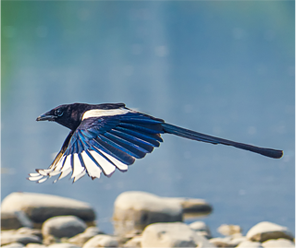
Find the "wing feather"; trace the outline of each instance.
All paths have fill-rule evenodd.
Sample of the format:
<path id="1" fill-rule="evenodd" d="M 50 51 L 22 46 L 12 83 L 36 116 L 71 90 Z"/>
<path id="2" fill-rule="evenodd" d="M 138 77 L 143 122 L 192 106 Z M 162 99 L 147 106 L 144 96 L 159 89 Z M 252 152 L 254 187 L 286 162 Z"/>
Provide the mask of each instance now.
<path id="1" fill-rule="evenodd" d="M 100 167 L 105 175 L 109 177 L 115 172 L 115 168 L 116 168 L 111 161 L 107 158 L 98 150 L 91 150 L 90 153 L 96 161 L 100 166 Z"/>
<path id="2" fill-rule="evenodd" d="M 132 135 L 138 138 L 145 140 L 147 142 L 148 142 L 155 147 L 159 147 L 160 143 L 158 142 L 163 142 L 163 141 L 159 134 L 151 134 L 138 131 L 136 131 L 126 128 L 119 126 L 118 127 L 117 125 L 116 130 L 119 130 L 131 135 Z"/>
<path id="3" fill-rule="evenodd" d="M 81 178 L 86 174 L 86 170 L 84 169 L 80 174 L 75 177 L 74 176 L 73 183 L 80 179 Z"/>
<path id="4" fill-rule="evenodd" d="M 129 165 L 133 164 L 135 160 L 132 155 L 127 154 L 130 152 L 129 151 L 122 147 L 118 145 L 104 136 L 100 135 L 93 140 L 94 141 L 93 145 L 99 149 L 103 149 L 102 150 L 120 161 L 125 164 Z"/>
<path id="5" fill-rule="evenodd" d="M 119 148 L 119 146 L 123 148 L 124 148 L 125 151 L 129 152 L 130 155 L 134 157 L 139 159 L 144 157 L 146 154 L 145 150 L 122 138 L 110 132 L 107 132 L 103 135 L 107 138 L 114 142 Z"/>
<path id="6" fill-rule="evenodd" d="M 85 167 L 83 167 L 81 163 L 77 153 L 74 153 L 73 156 L 73 172 L 71 178 L 74 178 L 82 173 L 85 169 Z"/>
<path id="7" fill-rule="evenodd" d="M 131 123 L 123 122 L 119 124 L 121 125 L 120 126 L 128 128 L 132 130 L 145 132 L 147 133 L 154 134 L 163 133 L 161 126 L 153 124 L 154 125 L 139 125 Z M 161 127 L 157 127 L 159 126 L 160 126 Z"/>
<path id="8" fill-rule="evenodd" d="M 105 134 L 102 134 L 95 138 L 95 140 L 103 146 L 107 148 L 110 152 L 112 152 L 120 157 L 121 157 L 121 154 L 119 153 L 125 153 L 126 155 L 126 159 L 130 162 L 121 161 L 123 162 L 130 165 L 131 164 L 134 162 L 134 158 L 139 158 L 139 156 L 135 153 L 130 150 L 125 148 L 122 144 L 116 142 L 116 140 L 112 139 Z M 124 157 L 123 157 L 122 158 L 124 161 L 125 159 Z M 104 142 L 104 144 L 101 143 Z M 111 148 L 113 147 L 114 149 Z M 120 151 L 122 152 L 117 152 Z M 112 155 L 111 153 L 110 155 Z M 114 150 L 115 149 L 117 150 Z"/>
<path id="9" fill-rule="evenodd" d="M 54 182 L 56 182 L 61 179 L 65 177 L 70 174 L 72 170 L 70 169 L 72 168 L 67 168 L 69 169 L 64 170 L 61 172 L 59 178 L 58 176 L 58 180 L 57 178 Z"/>
<path id="10" fill-rule="evenodd" d="M 81 153 L 83 160 L 85 164 L 85 166 L 89 176 L 93 179 L 97 178 L 101 178 L 100 177 L 102 171 L 95 159 L 93 157 L 88 150 L 86 150 Z"/>
<path id="11" fill-rule="evenodd" d="M 129 134 L 125 132 L 114 129 L 109 132 L 125 140 L 130 143 L 135 145 L 139 147 L 144 151 L 142 152 L 148 153 L 152 152 L 152 151 L 154 147 L 150 143 L 145 141 L 145 140 L 137 138 L 138 137 Z"/>
<path id="12" fill-rule="evenodd" d="M 134 163 L 135 159 L 143 158 L 147 153 L 151 153 L 155 147 L 159 147 L 161 141 L 163 141 L 160 135 L 163 133 L 161 125 L 164 121 L 132 111 L 124 111 L 127 114 L 107 116 L 109 115 L 88 116 L 88 118 L 83 119 L 77 129 L 70 132 L 65 140 L 61 149 L 48 169 L 39 169 L 34 173 L 29 174 L 29 180 L 41 183 L 53 176 L 60 175 L 54 182 L 67 176 L 72 172 L 71 177 L 74 183 L 86 174 L 92 178 L 100 178 L 102 172 L 109 177 L 115 172 L 116 168 L 123 172 L 128 170 L 128 166 Z"/>
<path id="13" fill-rule="evenodd" d="M 120 171 L 124 171 L 123 172 L 128 170 L 128 165 L 125 164 L 115 158 L 116 157 L 111 156 L 103 151 L 101 151 L 111 162 L 112 160 L 112 162 Z"/>

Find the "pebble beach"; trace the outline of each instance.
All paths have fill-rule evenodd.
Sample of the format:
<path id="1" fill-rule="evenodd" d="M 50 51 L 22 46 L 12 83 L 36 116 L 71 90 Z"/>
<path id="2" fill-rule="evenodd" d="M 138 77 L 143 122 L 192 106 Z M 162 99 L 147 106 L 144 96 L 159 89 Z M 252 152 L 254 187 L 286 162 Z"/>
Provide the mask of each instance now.
<path id="1" fill-rule="evenodd" d="M 103 247 L 205 247 L 233 247 L 244 248 L 295 247 L 294 240 L 294 234 L 286 227 L 268 221 L 268 220 L 258 223 L 248 230 L 244 230 L 245 234 L 240 226 L 222 222 L 217 231 L 221 236 L 213 237 L 210 228 L 198 217 L 204 217 L 212 213 L 214 206 L 202 199 L 165 197 L 161 197 L 147 192 L 135 191 L 128 191 L 120 194 L 115 200 L 112 221 L 115 233 L 105 233 L 97 224 L 100 217 L 88 203 L 69 198 L 52 195 L 23 192 L 16 192 L 9 194 L 1 203 L 1 246 L 15 248 L 27 247 L 32 248 L 80 248 Z M 194 216 L 194 221 L 187 225 L 184 220 Z"/>

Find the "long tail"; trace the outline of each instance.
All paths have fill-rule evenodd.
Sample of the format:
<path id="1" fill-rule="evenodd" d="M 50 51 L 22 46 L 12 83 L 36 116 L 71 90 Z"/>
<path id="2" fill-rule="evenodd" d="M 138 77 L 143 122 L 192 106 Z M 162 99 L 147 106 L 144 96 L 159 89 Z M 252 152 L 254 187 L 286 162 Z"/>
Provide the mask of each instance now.
<path id="1" fill-rule="evenodd" d="M 231 146 L 242 149 L 250 151 L 272 158 L 281 158 L 283 155 L 283 151 L 269 148 L 264 148 L 236 142 L 212 136 L 200 133 L 190 130 L 173 125 L 165 123 L 163 123 L 162 126 L 164 130 L 165 133 L 169 133 L 172 134 L 186 138 L 199 141 L 215 144 L 221 144 Z"/>

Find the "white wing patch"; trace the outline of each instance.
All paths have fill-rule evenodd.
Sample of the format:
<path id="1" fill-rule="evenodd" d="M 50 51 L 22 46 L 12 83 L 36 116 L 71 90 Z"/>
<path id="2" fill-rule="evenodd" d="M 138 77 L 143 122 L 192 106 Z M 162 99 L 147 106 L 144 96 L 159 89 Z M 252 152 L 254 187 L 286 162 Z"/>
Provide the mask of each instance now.
<path id="1" fill-rule="evenodd" d="M 93 161 L 86 153 L 84 150 L 81 154 L 84 162 L 85 164 L 85 166 L 89 176 L 93 178 L 100 178 L 101 173 L 102 171 Z"/>
<path id="2" fill-rule="evenodd" d="M 32 181 L 37 181 L 43 178 L 44 178 L 44 176 L 38 173 L 30 173 L 30 177 L 29 180 Z"/>
<path id="3" fill-rule="evenodd" d="M 85 112 L 82 117 L 82 120 L 93 117 L 97 117 L 108 116 L 122 115 L 132 111 L 128 109 L 122 108 L 118 108 L 120 109 L 93 109 Z"/>
<path id="4" fill-rule="evenodd" d="M 71 166 L 70 159 L 71 161 L 71 156 L 67 156 L 63 167 L 62 166 L 61 172 L 65 172 L 66 171 L 71 170 Z"/>
<path id="5" fill-rule="evenodd" d="M 115 158 L 110 155 L 106 153 L 101 150 L 99 151 L 106 156 L 112 163 L 116 165 L 117 168 L 122 171 L 127 171 L 128 169 L 128 165 L 125 164 Z"/>
<path id="6" fill-rule="evenodd" d="M 81 178 L 86 174 L 86 170 L 84 169 L 82 172 L 73 179 L 73 183 L 80 179 Z"/>
<path id="7" fill-rule="evenodd" d="M 94 158 L 100 165 L 103 171 L 106 176 L 111 176 L 115 171 L 116 167 L 111 163 L 107 160 L 101 156 L 96 152 L 94 151 L 90 151 L 90 153 Z"/>
<path id="8" fill-rule="evenodd" d="M 128 166 L 105 152 L 99 149 L 98 150 L 102 155 L 93 150 L 88 150 L 90 157 L 84 150 L 81 155 L 84 165 L 81 162 L 77 153 L 73 153 L 73 168 L 71 165 L 71 155 L 65 156 L 64 154 L 56 163 L 51 165 L 48 169 L 38 169 L 36 173 L 30 173 L 28 179 L 31 181 L 35 181 L 41 183 L 47 180 L 48 178 L 59 175 L 59 177 L 53 182 L 56 182 L 61 179 L 72 173 L 71 177 L 74 182 L 83 177 L 86 173 L 92 178 L 100 178 L 102 172 L 109 177 L 114 173 L 117 167 L 121 171 L 128 171 Z M 90 156 L 99 164 L 99 166 L 94 162 Z"/>
<path id="9" fill-rule="evenodd" d="M 67 169 L 62 171 L 59 177 L 56 181 L 61 179 L 65 177 L 72 171 L 71 168 L 69 168 Z"/>
<path id="10" fill-rule="evenodd" d="M 74 159 L 73 164 L 74 165 L 73 172 L 71 178 L 74 178 L 81 174 L 81 173 L 86 169 L 82 166 L 77 153 L 74 153 L 73 156 L 73 161 Z"/>

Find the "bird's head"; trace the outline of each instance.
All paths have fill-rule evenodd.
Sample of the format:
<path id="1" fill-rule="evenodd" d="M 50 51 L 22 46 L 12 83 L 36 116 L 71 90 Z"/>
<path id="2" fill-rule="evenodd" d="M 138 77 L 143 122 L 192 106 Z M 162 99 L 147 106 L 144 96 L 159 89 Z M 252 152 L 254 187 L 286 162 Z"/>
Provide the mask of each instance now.
<path id="1" fill-rule="evenodd" d="M 81 121 L 81 118 L 83 114 L 87 109 L 89 105 L 88 104 L 74 103 L 72 104 L 67 104 L 61 105 L 37 117 L 36 121 L 53 121 L 58 123 L 73 130 L 75 130 L 79 125 Z"/>

